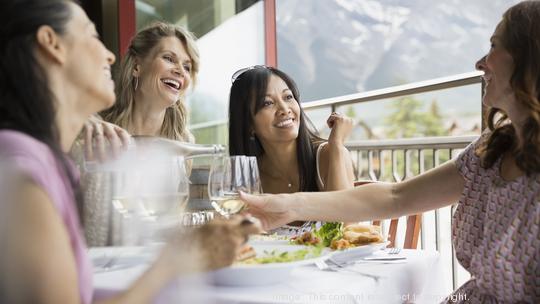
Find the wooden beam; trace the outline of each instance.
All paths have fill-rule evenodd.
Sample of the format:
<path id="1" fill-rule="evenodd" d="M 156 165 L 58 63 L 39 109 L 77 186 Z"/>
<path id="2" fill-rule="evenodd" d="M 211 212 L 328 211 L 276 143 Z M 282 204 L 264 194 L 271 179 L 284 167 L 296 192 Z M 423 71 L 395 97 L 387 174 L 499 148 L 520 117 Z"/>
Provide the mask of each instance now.
<path id="1" fill-rule="evenodd" d="M 275 0 L 264 0 L 264 19 L 265 41 L 265 64 L 268 66 L 277 67 L 277 47 L 276 24 L 276 5 Z"/>
<path id="2" fill-rule="evenodd" d="M 118 0 L 118 21 L 119 37 L 118 35 L 119 43 L 119 54 L 123 57 L 127 50 L 132 39 L 136 32 L 136 19 L 135 0 Z"/>

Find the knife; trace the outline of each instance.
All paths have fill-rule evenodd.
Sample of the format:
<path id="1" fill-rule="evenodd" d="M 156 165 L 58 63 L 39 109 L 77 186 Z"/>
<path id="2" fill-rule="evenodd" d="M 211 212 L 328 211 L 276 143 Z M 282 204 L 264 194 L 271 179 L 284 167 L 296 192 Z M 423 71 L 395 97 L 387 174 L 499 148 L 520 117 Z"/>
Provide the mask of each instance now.
<path id="1" fill-rule="evenodd" d="M 384 256 L 380 257 L 374 256 L 376 257 L 367 257 L 363 258 L 363 260 L 370 261 L 389 261 L 404 260 L 407 258 L 402 256 L 398 257 L 390 256 Z"/>

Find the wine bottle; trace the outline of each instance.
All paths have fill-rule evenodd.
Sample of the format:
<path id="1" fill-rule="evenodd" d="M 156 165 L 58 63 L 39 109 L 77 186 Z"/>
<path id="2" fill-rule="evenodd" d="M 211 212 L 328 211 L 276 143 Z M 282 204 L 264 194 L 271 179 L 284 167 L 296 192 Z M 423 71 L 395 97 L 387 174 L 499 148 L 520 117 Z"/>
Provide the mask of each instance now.
<path id="1" fill-rule="evenodd" d="M 193 144 L 159 137 L 149 136 L 132 136 L 136 147 L 151 148 L 159 149 L 169 153 L 181 156 L 187 159 L 202 156 L 210 156 L 225 153 L 225 146 L 218 144 Z"/>

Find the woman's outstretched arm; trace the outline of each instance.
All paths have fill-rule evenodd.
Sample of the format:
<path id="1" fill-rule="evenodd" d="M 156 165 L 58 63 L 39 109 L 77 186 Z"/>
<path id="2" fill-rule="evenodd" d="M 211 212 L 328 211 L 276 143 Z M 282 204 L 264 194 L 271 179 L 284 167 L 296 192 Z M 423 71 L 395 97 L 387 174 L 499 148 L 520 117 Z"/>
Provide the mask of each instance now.
<path id="1" fill-rule="evenodd" d="M 404 182 L 396 183 L 374 183 L 352 189 L 332 192 L 318 192 L 255 196 L 242 194 L 242 199 L 246 201 L 249 207 L 248 212 L 260 219 L 264 229 L 271 229 L 292 221 L 301 220 L 341 221 L 348 222 L 390 218 L 423 212 L 452 204 L 458 200 L 463 190 L 464 180 L 459 173 L 454 162 L 450 161 L 442 165 Z"/>

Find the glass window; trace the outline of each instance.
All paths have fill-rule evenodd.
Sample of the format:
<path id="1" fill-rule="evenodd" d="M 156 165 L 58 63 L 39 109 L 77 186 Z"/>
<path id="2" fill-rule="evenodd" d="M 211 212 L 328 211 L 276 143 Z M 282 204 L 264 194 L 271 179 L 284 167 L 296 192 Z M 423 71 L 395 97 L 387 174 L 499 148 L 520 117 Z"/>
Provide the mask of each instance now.
<path id="1" fill-rule="evenodd" d="M 472 1 L 458 0 L 454 1 L 402 0 L 334 0 L 322 1 L 300 0 L 278 0 L 276 6 L 278 65 L 296 80 L 301 90 L 304 101 L 313 100 L 372 90 L 472 71 L 476 61 L 489 50 L 489 39 L 503 12 L 516 1 L 500 1 L 484 0 Z"/>
<path id="2" fill-rule="evenodd" d="M 188 105 L 190 109 L 190 116 L 191 129 L 199 143 L 227 143 L 227 127 L 223 124 L 228 116 L 228 99 L 231 82 L 231 75 L 237 70 L 244 67 L 259 64 L 265 64 L 263 2 L 255 0 L 186 0 L 182 1 L 162 0 L 136 0 L 136 16 L 138 29 L 155 20 L 162 20 L 184 26 L 195 34 L 198 38 L 198 45 L 200 53 L 201 65 L 197 84 L 193 91 L 188 93 Z M 199 124 L 210 122 L 210 125 L 203 126 Z M 213 122 L 222 123 L 214 126 Z"/>
<path id="3" fill-rule="evenodd" d="M 276 0 L 278 67 L 292 76 L 298 84 L 303 101 L 310 101 L 368 91 L 473 71 L 475 62 L 487 52 L 490 44 L 489 39 L 503 12 L 516 1 L 505 0 L 499 1 L 486 0 L 470 1 L 460 0 L 443 2 L 423 0 L 408 1 L 404 0 L 335 0 L 321 1 L 299 0 Z M 339 111 L 355 116 L 360 123 L 352 134 L 352 139 L 416 137 L 421 136 L 478 134 L 481 114 L 480 84 L 466 87 L 437 91 L 431 93 L 389 100 L 380 100 L 347 107 Z M 417 126 L 417 121 L 401 122 L 402 126 L 412 126 L 400 132 L 392 117 L 399 116 L 400 111 L 404 114 L 414 114 L 424 119 L 429 126 Z M 323 124 L 330 111 L 319 111 L 308 113 L 324 135 L 329 132 Z"/>
<path id="4" fill-rule="evenodd" d="M 259 0 L 185 0 L 181 1 L 163 0 L 136 0 L 136 17 L 137 29 L 141 28 L 155 20 L 162 20 L 188 27 L 197 37 L 201 37 L 228 19 L 240 12 L 246 9 Z"/>

